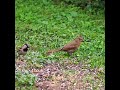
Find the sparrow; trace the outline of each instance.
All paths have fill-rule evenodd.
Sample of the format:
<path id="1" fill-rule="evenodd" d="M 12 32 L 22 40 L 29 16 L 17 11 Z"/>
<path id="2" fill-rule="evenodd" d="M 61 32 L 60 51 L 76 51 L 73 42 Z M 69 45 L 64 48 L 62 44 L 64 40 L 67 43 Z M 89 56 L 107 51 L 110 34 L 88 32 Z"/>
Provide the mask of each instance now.
<path id="1" fill-rule="evenodd" d="M 22 55 L 22 56 L 26 55 L 27 52 L 29 47 L 28 44 L 25 44 L 17 51 L 19 56 Z"/>

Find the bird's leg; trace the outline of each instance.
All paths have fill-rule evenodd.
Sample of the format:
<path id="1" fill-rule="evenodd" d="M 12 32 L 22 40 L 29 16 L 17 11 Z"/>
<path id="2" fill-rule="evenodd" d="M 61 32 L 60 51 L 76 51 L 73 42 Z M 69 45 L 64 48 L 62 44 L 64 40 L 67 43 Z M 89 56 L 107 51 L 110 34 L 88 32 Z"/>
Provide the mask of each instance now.
<path id="1" fill-rule="evenodd" d="M 69 54 L 67 55 L 72 56 L 72 53 L 70 52 L 67 53 Z"/>

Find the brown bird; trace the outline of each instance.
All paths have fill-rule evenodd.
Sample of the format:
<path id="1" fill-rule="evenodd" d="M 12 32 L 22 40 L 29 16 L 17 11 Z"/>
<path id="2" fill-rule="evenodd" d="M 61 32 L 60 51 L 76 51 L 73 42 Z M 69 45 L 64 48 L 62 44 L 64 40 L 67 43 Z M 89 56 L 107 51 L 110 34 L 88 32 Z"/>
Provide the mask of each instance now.
<path id="1" fill-rule="evenodd" d="M 17 51 L 19 56 L 22 55 L 24 56 L 24 54 L 25 56 L 27 52 L 29 47 L 28 44 L 25 44 Z"/>
<path id="2" fill-rule="evenodd" d="M 80 36 L 74 39 L 74 40 L 69 43 L 63 46 L 65 47 L 62 48 L 53 50 L 49 50 L 47 53 L 47 55 L 49 55 L 55 52 L 62 51 L 66 52 L 70 55 L 72 55 L 72 53 L 73 53 L 77 50 L 81 43 L 82 41 L 83 43 L 83 39 L 82 36 Z"/>

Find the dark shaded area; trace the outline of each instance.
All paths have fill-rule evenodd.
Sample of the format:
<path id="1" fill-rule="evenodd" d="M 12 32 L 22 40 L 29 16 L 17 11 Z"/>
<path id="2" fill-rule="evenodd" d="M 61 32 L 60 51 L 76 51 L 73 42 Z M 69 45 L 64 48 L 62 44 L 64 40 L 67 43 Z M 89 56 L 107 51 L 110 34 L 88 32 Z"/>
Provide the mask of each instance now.
<path id="1" fill-rule="evenodd" d="M 63 2 L 67 5 L 74 5 L 83 9 L 94 9 L 92 8 L 97 9 L 104 9 L 105 7 L 105 1 L 103 0 L 51 0 L 56 4 L 61 4 L 59 3 Z"/>

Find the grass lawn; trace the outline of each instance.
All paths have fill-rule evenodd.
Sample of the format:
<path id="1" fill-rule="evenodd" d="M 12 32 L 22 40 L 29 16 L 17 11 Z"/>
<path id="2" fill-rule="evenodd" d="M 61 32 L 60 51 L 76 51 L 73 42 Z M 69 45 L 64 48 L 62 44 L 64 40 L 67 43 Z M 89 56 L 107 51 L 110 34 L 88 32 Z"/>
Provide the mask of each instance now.
<path id="1" fill-rule="evenodd" d="M 28 0 L 30 1 L 24 0 L 16 0 L 15 3 L 15 43 L 16 49 L 17 49 L 26 43 L 30 45 L 30 49 L 25 57 L 25 61 L 27 62 L 27 68 L 26 70 L 30 68 L 30 67 L 35 68 L 40 68 L 44 66 L 44 63 L 59 63 L 64 66 L 65 59 L 67 61 L 69 61 L 69 64 L 65 64 L 66 65 L 76 65 L 76 66 L 81 63 L 86 65 L 89 66 L 89 69 L 93 69 L 97 68 L 101 69 L 102 68 L 104 72 L 105 67 L 105 20 L 104 11 L 100 10 L 96 12 L 94 9 L 90 11 L 86 9 L 87 10 L 83 10 L 78 7 L 76 7 L 72 5 L 66 5 L 62 3 L 58 5 L 56 5 L 52 2 L 50 2 L 46 0 Z M 79 48 L 73 55 L 69 57 L 65 52 L 59 52 L 52 54 L 54 55 L 47 56 L 45 55 L 48 50 L 55 49 L 62 47 L 67 43 L 75 38 L 80 35 L 84 36 L 83 37 L 85 42 L 83 42 Z M 26 82 L 32 86 L 34 82 L 35 79 L 29 79 L 33 77 L 31 74 L 27 74 L 28 76 L 29 77 L 24 76 L 20 76 L 22 72 L 17 72 L 15 76 L 16 76 L 16 88 L 23 84 L 20 83 L 24 83 L 24 86 L 27 86 Z M 104 73 L 101 73 L 99 74 L 102 85 L 104 85 Z M 31 88 L 34 88 L 32 87 L 31 87 L 27 90 L 36 90 Z M 96 89 L 93 90 L 102 90 L 98 88 Z M 93 83 L 91 79 L 88 80 L 90 80 L 92 84 Z M 26 79 L 22 80 L 24 79 L 22 78 L 28 78 Z M 31 82 L 27 81 L 31 80 Z M 25 90 L 27 89 L 23 89 L 21 90 Z M 91 77 L 93 76 L 88 76 Z"/>

